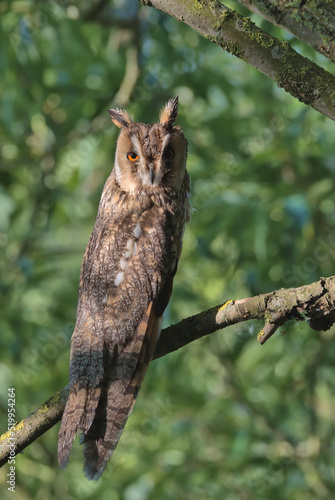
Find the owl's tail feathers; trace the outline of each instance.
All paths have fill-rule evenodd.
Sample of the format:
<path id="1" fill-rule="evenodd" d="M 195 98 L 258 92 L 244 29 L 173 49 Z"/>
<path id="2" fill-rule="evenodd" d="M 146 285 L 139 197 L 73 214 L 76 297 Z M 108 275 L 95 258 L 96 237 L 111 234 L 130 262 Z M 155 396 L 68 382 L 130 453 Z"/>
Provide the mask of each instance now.
<path id="1" fill-rule="evenodd" d="M 93 422 L 98 405 L 102 389 L 103 371 L 102 367 L 103 363 L 103 346 L 101 341 L 95 337 L 89 332 L 77 331 L 75 330 L 72 341 L 71 351 L 70 374 L 70 391 L 62 418 L 58 440 L 58 459 L 61 470 L 67 466 L 69 460 L 69 456 L 76 433 L 80 429 L 87 433 Z"/>
<path id="2" fill-rule="evenodd" d="M 80 429 L 88 430 L 92 424 L 101 393 L 101 387 L 89 387 L 80 384 L 80 382 L 76 382 L 71 388 L 62 419 L 58 440 L 58 459 L 60 468 L 64 470 L 69 461 L 69 456 L 76 433 Z"/>
<path id="3" fill-rule="evenodd" d="M 142 382 L 153 353 L 160 327 L 160 318 L 156 317 L 151 302 L 133 338 L 118 356 L 116 367 L 112 367 L 114 375 L 110 377 L 102 392 L 95 418 L 88 432 L 83 434 L 84 453 L 85 461 L 84 472 L 87 479 L 98 480 L 102 474 L 116 447 L 133 407 Z"/>

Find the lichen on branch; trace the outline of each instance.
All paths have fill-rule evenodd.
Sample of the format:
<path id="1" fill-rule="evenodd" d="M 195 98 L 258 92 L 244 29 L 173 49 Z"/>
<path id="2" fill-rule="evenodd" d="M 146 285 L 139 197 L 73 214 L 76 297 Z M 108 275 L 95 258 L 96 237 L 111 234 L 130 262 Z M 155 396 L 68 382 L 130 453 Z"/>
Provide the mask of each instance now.
<path id="1" fill-rule="evenodd" d="M 290 0 L 236 0 L 250 10 L 259 14 L 272 23 L 284 28 L 298 38 L 329 59 L 335 62 L 335 3 L 331 1 L 324 1 L 316 0 L 304 2 L 294 2 Z"/>
<path id="2" fill-rule="evenodd" d="M 250 64 L 269 77 L 293 96 L 328 117 L 335 121 L 335 77 L 330 73 L 296 52 L 287 41 L 282 41 L 260 29 L 247 17 L 241 15 L 215 0 L 150 0 L 150 5 L 172 16 L 193 28 L 206 38 L 232 54 Z M 143 5 L 148 5 L 148 1 L 140 0 Z"/>

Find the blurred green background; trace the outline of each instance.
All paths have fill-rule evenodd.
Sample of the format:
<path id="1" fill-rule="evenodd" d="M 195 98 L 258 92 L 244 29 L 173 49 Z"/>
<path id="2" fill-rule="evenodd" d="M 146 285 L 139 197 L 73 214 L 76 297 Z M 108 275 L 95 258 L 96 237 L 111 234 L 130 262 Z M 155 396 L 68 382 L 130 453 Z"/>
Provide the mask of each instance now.
<path id="1" fill-rule="evenodd" d="M 334 273 L 335 241 L 334 222 L 334 123 L 291 97 L 253 68 L 226 53 L 174 19 L 130 0 L 105 1 L 102 15 L 92 2 L 63 1 L 58 3 L 24 1 L 1 2 L 0 103 L 1 108 L 0 247 L 1 254 L 0 387 L 1 431 L 7 428 L 7 387 L 16 388 L 16 419 L 24 418 L 68 382 L 69 344 L 75 320 L 79 272 L 83 253 L 94 223 L 102 187 L 112 167 L 117 131 L 105 110 L 113 106 L 126 107 L 139 121 L 156 122 L 161 106 L 172 96 L 180 95 L 179 121 L 189 141 L 188 169 L 191 175 L 193 215 L 185 233 L 184 248 L 164 324 L 170 324 L 227 300 L 309 283 Z M 81 447 L 76 443 L 67 470 L 59 471 L 56 454 L 58 424 L 16 459 L 16 499 L 197 500 L 208 499 L 261 500 L 333 498 L 335 487 L 335 381 L 333 368 L 335 360 L 334 330 L 316 333 L 307 324 L 291 322 L 261 348 L 256 339 L 261 323 L 251 322 L 218 332 L 152 363 L 133 412 L 110 465 L 98 483 L 89 482 L 83 477 Z M 280 30 L 254 16 L 260 26 L 282 39 L 288 39 L 297 50 L 332 71 L 330 63 Z M 0 470 L 2 498 L 13 498 L 6 485 L 7 465 Z"/>

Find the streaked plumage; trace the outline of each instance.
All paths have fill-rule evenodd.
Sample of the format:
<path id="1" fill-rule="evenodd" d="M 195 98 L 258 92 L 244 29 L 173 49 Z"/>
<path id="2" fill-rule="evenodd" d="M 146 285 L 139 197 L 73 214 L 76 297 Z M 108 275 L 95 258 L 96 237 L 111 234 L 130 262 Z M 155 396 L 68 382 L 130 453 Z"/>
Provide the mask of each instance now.
<path id="1" fill-rule="evenodd" d="M 83 259 L 80 280 L 76 323 L 71 344 L 70 373 L 70 392 L 63 416 L 58 441 L 58 454 L 60 467 L 65 469 L 76 432 L 81 430 L 85 461 L 84 471 L 88 479 L 99 479 L 113 453 L 131 411 L 154 349 L 160 331 L 163 313 L 169 301 L 181 248 L 184 226 L 190 216 L 189 194 L 190 184 L 186 168 L 187 142 L 180 128 L 173 125 L 177 115 L 178 98 L 169 101 L 161 112 L 159 123 L 151 125 L 133 122 L 124 110 L 109 110 L 112 120 L 121 130 L 117 143 L 114 168 L 104 187 L 94 228 Z"/>

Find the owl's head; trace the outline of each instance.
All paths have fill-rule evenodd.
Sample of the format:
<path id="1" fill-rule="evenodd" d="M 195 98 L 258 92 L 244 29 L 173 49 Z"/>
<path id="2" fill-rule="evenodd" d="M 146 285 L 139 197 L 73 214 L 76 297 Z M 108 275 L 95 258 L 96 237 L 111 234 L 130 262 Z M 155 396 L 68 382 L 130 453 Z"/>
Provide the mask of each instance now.
<path id="1" fill-rule="evenodd" d="M 117 143 L 114 169 L 116 181 L 122 190 L 135 194 L 153 194 L 163 190 L 176 194 L 181 189 L 186 175 L 187 142 L 180 127 L 174 125 L 178 111 L 178 97 L 170 100 L 161 111 L 159 123 L 152 124 L 134 123 L 126 111 L 117 109 L 113 110 L 108 110 L 114 124 L 121 129 Z"/>

